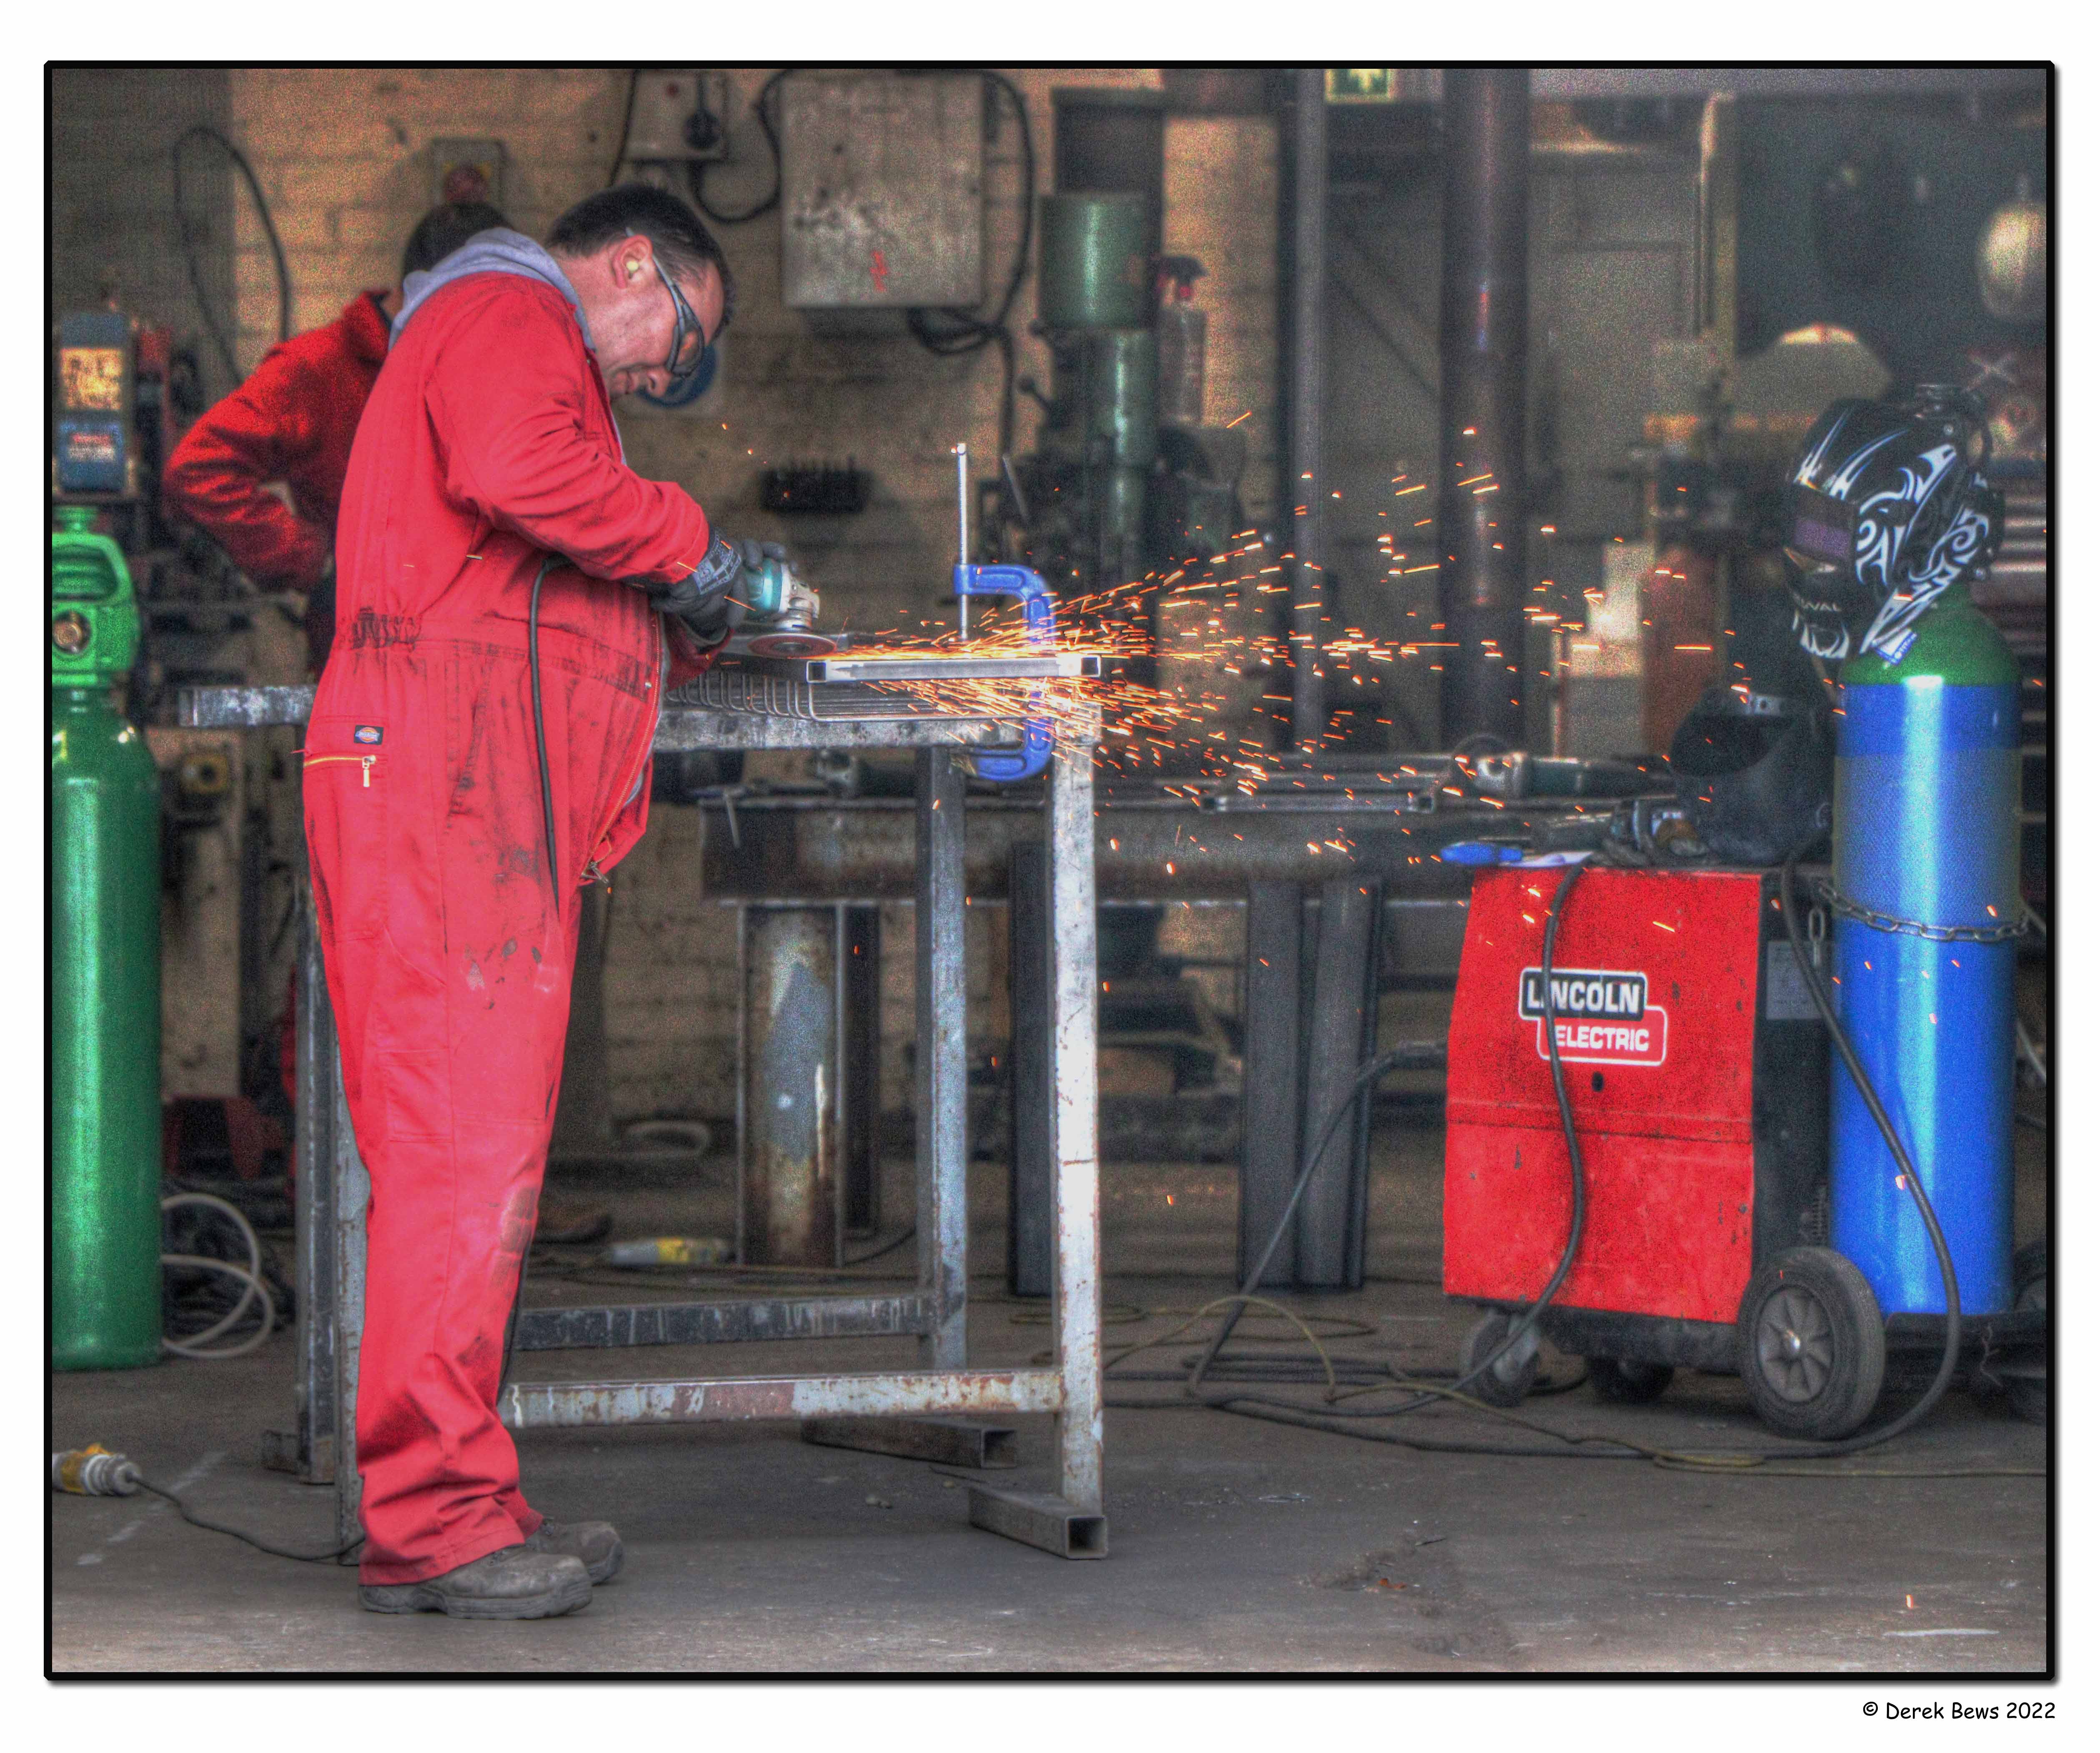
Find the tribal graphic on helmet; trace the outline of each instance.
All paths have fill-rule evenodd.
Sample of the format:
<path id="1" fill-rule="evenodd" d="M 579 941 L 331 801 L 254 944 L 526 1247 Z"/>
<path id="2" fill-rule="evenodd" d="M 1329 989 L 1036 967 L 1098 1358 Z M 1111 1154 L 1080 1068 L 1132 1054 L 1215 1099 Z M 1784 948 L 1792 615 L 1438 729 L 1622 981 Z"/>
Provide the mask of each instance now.
<path id="1" fill-rule="evenodd" d="M 1900 401 L 1846 400 L 1833 404 L 1815 424 L 1789 484 L 1787 554 L 1793 565 L 1794 629 L 1803 647 L 1816 657 L 1838 661 L 1864 651 L 1898 663 L 1915 638 L 1915 624 L 1949 586 L 1987 567 L 2003 526 L 2003 497 L 1981 472 L 1989 447 L 1979 408 L 1961 391 L 1924 385 Z"/>

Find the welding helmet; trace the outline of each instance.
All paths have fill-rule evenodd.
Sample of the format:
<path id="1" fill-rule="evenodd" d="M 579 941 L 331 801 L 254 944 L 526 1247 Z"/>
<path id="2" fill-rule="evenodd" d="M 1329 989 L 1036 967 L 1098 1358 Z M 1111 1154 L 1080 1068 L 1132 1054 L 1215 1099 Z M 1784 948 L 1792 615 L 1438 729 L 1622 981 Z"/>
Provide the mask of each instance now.
<path id="1" fill-rule="evenodd" d="M 1820 708 L 1785 695 L 1758 693 L 1740 685 L 1709 689 L 1681 723 L 1672 739 L 1670 757 L 1675 788 L 1688 819 L 1710 851 L 1728 862 L 1766 867 L 1803 854 L 1829 832 L 1832 818 L 1833 750 Z"/>
<path id="2" fill-rule="evenodd" d="M 1815 422 L 1786 488 L 1784 514 L 1796 635 L 1812 656 L 1838 661 L 1864 651 L 1899 663 L 1913 640 L 1917 620 L 1949 586 L 1983 570 L 1995 551 L 2004 523 L 2003 497 L 1982 473 L 1990 451 L 1981 407 L 1965 392 L 1942 386 L 1921 386 L 1904 398 L 1882 401 L 1846 399 L 1832 404 Z"/>

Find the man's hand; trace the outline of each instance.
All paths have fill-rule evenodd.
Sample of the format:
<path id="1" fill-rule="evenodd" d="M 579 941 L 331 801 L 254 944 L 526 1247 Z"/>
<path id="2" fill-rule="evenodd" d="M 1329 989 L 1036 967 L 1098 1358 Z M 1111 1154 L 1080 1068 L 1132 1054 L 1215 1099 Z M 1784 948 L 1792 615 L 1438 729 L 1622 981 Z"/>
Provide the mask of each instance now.
<path id="1" fill-rule="evenodd" d="M 653 607 L 680 620 L 704 646 L 721 642 L 742 619 L 744 606 L 734 594 L 745 567 L 743 547 L 717 536 L 697 569 L 672 584 L 648 583 L 645 587 Z"/>
<path id="2" fill-rule="evenodd" d="M 704 646 L 720 642 L 741 622 L 750 605 L 747 591 L 740 588 L 748 573 L 755 576 L 770 562 L 785 563 L 787 550 L 779 544 L 752 541 L 734 542 L 717 536 L 699 568 L 674 584 L 646 585 L 652 606 L 681 620 Z"/>

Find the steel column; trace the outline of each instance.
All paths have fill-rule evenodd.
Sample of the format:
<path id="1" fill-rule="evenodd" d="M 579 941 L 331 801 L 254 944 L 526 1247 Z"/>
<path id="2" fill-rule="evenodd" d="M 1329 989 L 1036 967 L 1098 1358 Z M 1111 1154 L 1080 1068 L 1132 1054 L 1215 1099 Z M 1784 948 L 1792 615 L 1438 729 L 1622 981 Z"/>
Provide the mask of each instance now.
<path id="1" fill-rule="evenodd" d="M 1376 1035 L 1378 922 L 1383 910 L 1383 891 L 1376 883 L 1346 879 L 1322 885 L 1313 968 L 1311 1023 L 1303 1044 L 1304 1100 L 1301 1160 L 1309 1155 L 1345 1097 Z M 1343 1121 L 1326 1141 L 1296 1214 L 1295 1282 L 1304 1287 L 1361 1287 L 1363 1279 L 1368 1093 L 1361 1093 L 1351 1119 Z"/>
<path id="2" fill-rule="evenodd" d="M 964 782 L 952 753 L 945 748 L 920 748 L 916 756 L 916 878 L 915 894 L 916 1060 L 917 1250 L 921 1294 L 929 1301 L 929 1326 L 920 1341 L 920 1361 L 929 1367 L 958 1369 L 966 1362 L 967 1243 L 967 978 L 964 913 Z"/>
<path id="3" fill-rule="evenodd" d="M 1240 1181 L 1238 1281 L 1243 1283 L 1283 1214 L 1299 1170 L 1301 1141 L 1301 947 L 1304 932 L 1304 892 L 1295 881 L 1249 882 L 1243 994 L 1243 1122 Z M 1263 1275 L 1262 1285 L 1288 1285 L 1295 1282 L 1295 1221 Z"/>
<path id="4" fill-rule="evenodd" d="M 1052 1314 L 1061 1392 L 1057 1426 L 1060 1493 L 1071 1509 L 1096 1517 L 1101 1512 L 1103 1420 L 1101 1380 L 1096 927 L 1092 750 L 1069 745 L 1059 748 L 1049 771 L 1048 792 L 1054 1021 L 1053 1047 L 1056 1280 Z"/>
<path id="5" fill-rule="evenodd" d="M 1325 69 L 1301 68 L 1294 73 L 1290 214 L 1290 262 L 1288 298 L 1290 369 L 1286 545 L 1296 555 L 1290 619 L 1293 743 L 1303 749 L 1318 747 L 1327 722 L 1321 640 L 1326 592 L 1323 504 L 1327 492 L 1321 462 L 1326 282 L 1327 166 Z"/>
<path id="6" fill-rule="evenodd" d="M 835 907 L 751 906 L 739 912 L 743 928 L 739 1256 L 743 1263 L 832 1267 L 840 1265 L 838 1150 L 840 1065 L 837 960 L 840 923 Z"/>
<path id="7" fill-rule="evenodd" d="M 1445 161 L 1440 311 L 1440 470 L 1436 528 L 1442 551 L 1438 595 L 1445 634 L 1442 718 L 1444 746 L 1484 732 L 1513 745 L 1521 741 L 1525 587 L 1525 379 L 1528 316 L 1527 251 L 1530 83 L 1528 68 L 1448 68 L 1444 72 Z"/>
<path id="8" fill-rule="evenodd" d="M 1048 843 L 1025 839 L 1012 847 L 1008 889 L 1009 963 L 1009 1184 L 1008 1288 L 1014 1296 L 1043 1297 L 1052 1294 L 1055 1212 L 1052 974 L 1053 951 Z"/>
<path id="9" fill-rule="evenodd" d="M 846 1234 L 869 1235 L 880 1227 L 880 909 L 876 905 L 844 903 L 840 907 L 841 934 L 838 964 L 840 1057 L 839 1093 L 842 1229 Z"/>

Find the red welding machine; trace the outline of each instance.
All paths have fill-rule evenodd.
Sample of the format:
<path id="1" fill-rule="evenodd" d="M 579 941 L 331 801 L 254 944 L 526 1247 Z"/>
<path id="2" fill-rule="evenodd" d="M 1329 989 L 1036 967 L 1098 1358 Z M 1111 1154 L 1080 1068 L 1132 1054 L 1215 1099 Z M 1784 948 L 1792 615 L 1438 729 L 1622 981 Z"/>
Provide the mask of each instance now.
<path id="1" fill-rule="evenodd" d="M 1679 1366 L 1736 1370 L 1738 1314 L 1757 1265 L 1784 1250 L 1827 1241 L 1827 1040 L 1811 996 L 1792 959 L 1772 872 L 1601 868 L 1590 866 L 1564 901 L 1554 951 L 1551 997 L 1564 1082 L 1583 1158 L 1587 1214 L 1573 1269 L 1538 1327 L 1561 1349 L 1587 1358 L 1598 1392 L 1615 1401 L 1652 1398 Z M 1548 1060 L 1542 950 L 1560 868 L 1483 872 L 1474 885 L 1449 1037 L 1445 1202 L 1445 1291 L 1492 1307 L 1467 1344 L 1462 1369 L 1500 1344 L 1511 1316 L 1539 1296 L 1565 1249 L 1571 1214 L 1571 1168 Z M 1488 1378 L 1482 1397 L 1513 1405 L 1529 1385 L 1536 1353 L 1520 1349 Z"/>

